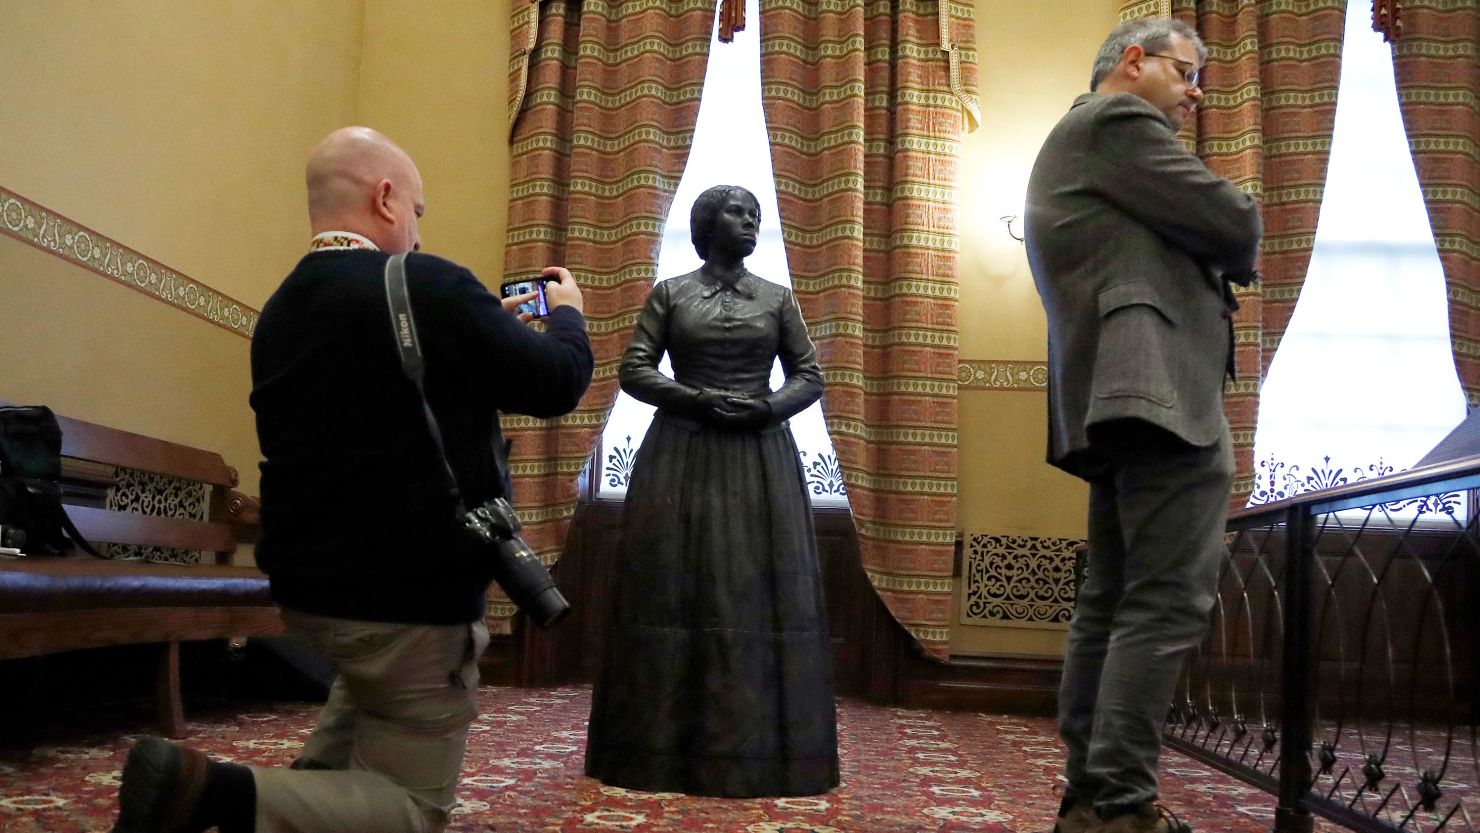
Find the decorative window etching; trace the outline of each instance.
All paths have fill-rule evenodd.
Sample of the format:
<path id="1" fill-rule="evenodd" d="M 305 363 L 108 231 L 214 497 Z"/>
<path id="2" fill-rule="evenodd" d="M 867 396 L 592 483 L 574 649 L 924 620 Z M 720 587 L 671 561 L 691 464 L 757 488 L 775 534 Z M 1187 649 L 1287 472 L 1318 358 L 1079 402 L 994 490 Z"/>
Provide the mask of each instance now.
<path id="1" fill-rule="evenodd" d="M 841 467 L 835 454 L 827 451 L 816 452 L 816 459 L 809 461 L 809 452 L 801 449 L 800 454 L 809 493 L 813 496 L 831 496 L 846 499 L 846 494 Z"/>
<path id="2" fill-rule="evenodd" d="M 208 521 L 209 499 L 209 486 L 203 483 L 126 468 L 118 467 L 115 484 L 107 492 L 104 508 L 115 511 L 198 521 Z M 167 563 L 196 564 L 204 560 L 202 551 L 160 547 L 104 543 L 99 548 L 100 552 L 110 558 L 121 560 L 139 560 Z"/>
<path id="3" fill-rule="evenodd" d="M 632 443 L 632 437 L 629 433 L 625 438 L 624 445 L 610 449 L 606 454 L 606 463 L 604 467 L 605 480 L 603 485 L 610 488 L 619 488 L 625 491 L 630 483 L 636 451 Z"/>
<path id="4" fill-rule="evenodd" d="M 1394 473 L 1394 467 L 1387 464 L 1380 458 L 1375 463 L 1347 467 L 1332 465 L 1330 455 L 1323 455 L 1320 464 L 1289 463 L 1271 455 L 1257 462 L 1254 489 L 1249 500 L 1250 507 L 1289 498 L 1305 493 L 1361 482 Z M 1387 517 L 1393 519 L 1443 514 L 1462 522 L 1466 519 L 1464 492 L 1452 492 L 1397 501 L 1382 505 Z"/>
<path id="5" fill-rule="evenodd" d="M 1067 630 L 1076 598 L 1075 548 L 1085 542 L 1076 539 L 971 533 L 968 537 L 963 566 L 964 594 L 960 617 L 961 624 Z"/>

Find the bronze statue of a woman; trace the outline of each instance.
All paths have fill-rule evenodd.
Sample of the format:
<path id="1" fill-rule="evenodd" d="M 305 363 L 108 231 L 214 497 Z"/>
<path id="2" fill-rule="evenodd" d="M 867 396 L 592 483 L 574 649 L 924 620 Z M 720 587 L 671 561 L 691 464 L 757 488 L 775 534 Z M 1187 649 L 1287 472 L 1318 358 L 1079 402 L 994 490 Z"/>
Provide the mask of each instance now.
<path id="1" fill-rule="evenodd" d="M 619 370 L 622 390 L 658 409 L 636 458 L 626 500 L 621 552 L 603 670 L 593 694 L 586 758 L 586 773 L 611 785 L 641 790 L 735 797 L 810 795 L 825 792 L 839 783 L 835 711 L 830 679 L 830 655 L 814 530 L 800 459 L 786 420 L 819 399 L 824 381 L 792 291 L 749 274 L 743 261 L 755 248 L 760 215 L 757 199 L 743 187 L 721 186 L 704 191 L 691 210 L 692 239 L 704 266 L 653 286 Z M 778 355 L 786 378 L 773 392 L 768 380 Z M 670 355 L 673 379 L 657 369 L 664 352 Z"/>

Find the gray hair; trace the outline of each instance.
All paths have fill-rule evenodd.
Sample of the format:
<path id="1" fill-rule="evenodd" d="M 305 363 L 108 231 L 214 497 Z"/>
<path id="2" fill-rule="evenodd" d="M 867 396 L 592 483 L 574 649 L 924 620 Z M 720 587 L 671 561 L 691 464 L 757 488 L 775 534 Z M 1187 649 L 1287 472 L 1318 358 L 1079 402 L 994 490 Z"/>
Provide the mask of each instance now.
<path id="1" fill-rule="evenodd" d="M 1182 20 L 1150 17 L 1145 17 L 1123 22 L 1114 29 L 1100 47 L 1093 64 L 1089 90 L 1095 91 L 1102 80 L 1118 65 L 1125 50 L 1132 45 L 1139 45 L 1146 53 L 1161 53 L 1169 47 L 1172 34 L 1180 35 L 1195 47 L 1200 65 L 1206 62 L 1207 49 L 1193 27 Z"/>

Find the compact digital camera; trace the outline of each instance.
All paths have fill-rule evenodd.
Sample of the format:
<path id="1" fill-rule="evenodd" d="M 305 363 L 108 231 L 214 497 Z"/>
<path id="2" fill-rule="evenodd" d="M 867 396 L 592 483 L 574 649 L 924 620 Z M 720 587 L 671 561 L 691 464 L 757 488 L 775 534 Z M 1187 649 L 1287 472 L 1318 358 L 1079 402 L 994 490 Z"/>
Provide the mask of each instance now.
<path id="1" fill-rule="evenodd" d="M 535 317 L 540 318 L 547 316 L 549 312 L 545 291 L 545 283 L 543 279 L 536 278 L 525 280 L 507 281 L 501 284 L 501 297 L 507 298 L 534 292 L 536 297 L 519 305 L 517 311 L 521 313 L 529 313 Z"/>
<path id="2" fill-rule="evenodd" d="M 523 527 L 507 499 L 500 497 L 487 502 L 465 513 L 461 520 L 463 527 L 475 542 L 488 548 L 489 567 L 493 577 L 516 605 L 541 627 L 549 627 L 569 612 L 570 606 L 557 587 L 552 577 L 526 542 L 517 533 Z"/>

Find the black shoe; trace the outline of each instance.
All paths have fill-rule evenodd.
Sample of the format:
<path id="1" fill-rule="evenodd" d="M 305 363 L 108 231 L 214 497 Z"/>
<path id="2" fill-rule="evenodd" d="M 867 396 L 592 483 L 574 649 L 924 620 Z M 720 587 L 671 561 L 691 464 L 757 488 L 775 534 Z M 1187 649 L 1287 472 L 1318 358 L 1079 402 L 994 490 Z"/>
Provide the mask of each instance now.
<path id="1" fill-rule="evenodd" d="M 198 751 L 176 746 L 161 738 L 148 736 L 137 741 L 130 751 L 124 766 L 119 794 L 119 817 L 111 833 L 187 833 L 189 822 L 206 784 L 209 762 L 205 755 Z"/>

